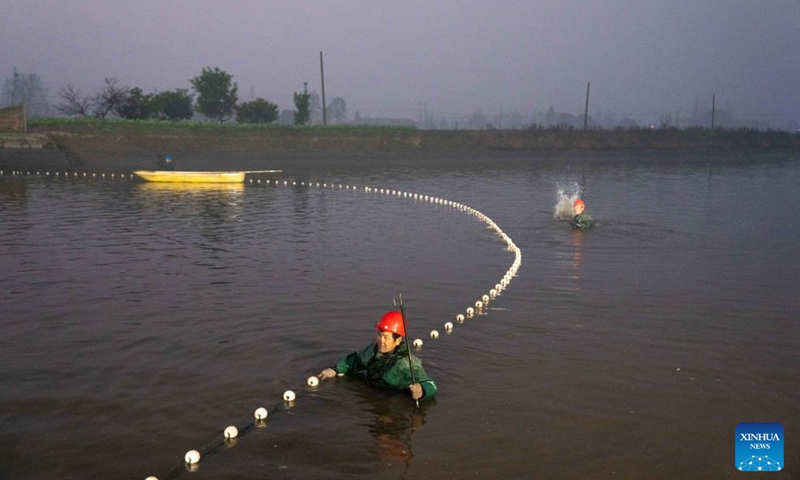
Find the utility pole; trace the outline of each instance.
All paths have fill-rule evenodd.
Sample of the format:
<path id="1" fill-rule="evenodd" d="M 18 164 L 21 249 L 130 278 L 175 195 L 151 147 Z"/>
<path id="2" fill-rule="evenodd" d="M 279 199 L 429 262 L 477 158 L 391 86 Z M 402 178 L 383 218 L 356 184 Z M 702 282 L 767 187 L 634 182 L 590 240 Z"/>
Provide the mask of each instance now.
<path id="1" fill-rule="evenodd" d="M 588 120 L 588 110 L 589 100 L 590 86 L 590 82 L 587 82 L 586 99 L 585 103 L 584 124 L 584 130 L 588 129 L 587 128 Z"/>
<path id="2" fill-rule="evenodd" d="M 323 53 L 324 52 L 320 51 L 320 67 L 321 75 L 322 95 L 322 99 L 323 121 L 323 125 L 327 125 L 326 107 L 325 92 L 324 72 L 323 59 Z"/>
<path id="3" fill-rule="evenodd" d="M 712 100 L 712 107 L 711 126 L 712 131 L 715 127 L 715 99 L 716 95 L 714 94 L 713 93 Z"/>
<path id="4" fill-rule="evenodd" d="M 13 82 L 11 90 L 11 107 L 15 107 L 15 96 L 17 89 L 19 85 L 19 75 L 15 67 L 13 74 Z"/>

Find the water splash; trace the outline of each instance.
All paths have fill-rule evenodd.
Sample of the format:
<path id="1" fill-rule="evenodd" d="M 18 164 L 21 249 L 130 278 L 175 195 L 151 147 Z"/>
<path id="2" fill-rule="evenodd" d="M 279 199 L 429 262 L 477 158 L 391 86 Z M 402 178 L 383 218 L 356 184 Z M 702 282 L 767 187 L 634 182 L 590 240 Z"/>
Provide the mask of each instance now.
<path id="1" fill-rule="evenodd" d="M 576 181 L 574 181 L 567 185 L 556 184 L 557 189 L 556 198 L 556 203 L 554 209 L 553 218 L 557 220 L 570 220 L 574 215 L 573 202 L 582 196 L 583 192 L 583 186 Z"/>

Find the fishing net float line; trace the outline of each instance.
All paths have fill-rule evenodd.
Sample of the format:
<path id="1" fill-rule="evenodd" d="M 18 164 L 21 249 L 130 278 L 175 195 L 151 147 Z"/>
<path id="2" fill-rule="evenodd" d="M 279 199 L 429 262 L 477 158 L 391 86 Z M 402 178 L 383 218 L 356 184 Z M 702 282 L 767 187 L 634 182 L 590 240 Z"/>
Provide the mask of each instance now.
<path id="1" fill-rule="evenodd" d="M 282 186 L 303 186 L 365 192 L 391 196 L 447 206 L 470 215 L 483 222 L 497 234 L 507 244 L 507 250 L 514 253 L 514 261 L 499 281 L 464 311 L 455 315 L 455 322 L 462 325 L 465 320 L 478 314 L 508 286 L 520 267 L 522 260 L 522 251 L 504 231 L 489 217 L 477 210 L 457 202 L 432 196 L 392 189 L 373 187 L 361 187 L 337 183 L 293 181 L 285 180 L 252 180 L 248 183 Z M 197 450 L 191 450 L 184 455 L 185 464 L 183 469 L 190 471 L 197 471 L 202 456 L 223 444 L 231 446 L 240 433 L 236 426 L 230 425 L 223 432 L 224 442 L 207 447 L 202 454 Z M 254 413 L 255 423 L 244 427 L 241 433 L 245 433 L 254 426 L 264 428 L 269 411 L 264 407 L 259 407 Z M 290 408 L 298 396 L 293 390 L 287 390 L 283 396 L 284 403 Z M 315 376 L 307 377 L 306 384 L 312 390 L 319 386 L 319 378 Z M 451 334 L 455 325 L 449 321 L 442 324 L 446 333 Z M 429 332 L 430 339 L 439 339 L 439 331 L 434 329 Z M 423 339 L 417 338 L 411 344 L 418 349 L 423 345 Z M 177 467 L 168 478 L 173 478 L 180 473 L 181 468 Z M 159 480 L 156 476 L 146 477 L 146 480 Z"/>
<path id="2" fill-rule="evenodd" d="M 254 184 L 293 186 L 304 186 L 369 192 L 406 198 L 448 206 L 469 214 L 484 222 L 498 234 L 506 243 L 509 251 L 515 252 L 515 260 L 500 281 L 477 301 L 465 310 L 466 316 L 471 317 L 480 312 L 487 303 L 505 289 L 518 270 L 521 265 L 521 251 L 509 236 L 502 231 L 498 225 L 487 216 L 477 210 L 460 203 L 431 196 L 391 189 L 372 187 L 360 187 L 343 184 L 318 182 L 302 182 L 283 180 L 266 180 L 249 178 L 245 183 Z M 133 174 L 128 174 L 75 172 L 47 172 L 15 171 L 10 172 L 11 175 L 44 176 L 52 176 L 56 178 L 76 178 L 113 179 L 132 180 L 136 178 Z M 451 321 L 444 324 L 445 331 L 451 331 L 453 327 Z M 463 323 L 464 318 L 463 314 L 458 314 L 455 319 L 459 323 Z M 432 338 L 438 337 L 438 332 L 434 330 L 430 332 Z M 5 175 L 4 171 L 0 170 L 0 175 Z"/>
<path id="3" fill-rule="evenodd" d="M 522 263 L 522 252 L 508 235 L 490 218 L 481 212 L 463 204 L 433 196 L 392 189 L 365 186 L 361 187 L 338 183 L 250 179 L 244 183 L 257 185 L 292 186 L 302 186 L 351 191 L 360 191 L 446 206 L 470 215 L 483 222 L 490 228 L 505 242 L 507 251 L 514 252 L 514 260 L 505 273 L 494 286 L 480 296 L 474 303 L 455 315 L 454 319 L 457 324 L 463 324 L 465 320 L 483 312 L 485 307 L 506 289 L 516 274 Z M 200 458 L 223 445 L 233 446 L 241 435 L 245 434 L 253 428 L 265 428 L 270 409 L 259 407 L 253 413 L 254 421 L 240 427 L 229 425 L 221 432 L 222 442 L 217 439 L 204 448 L 188 450 L 184 456 L 185 464 L 172 470 L 165 479 L 176 478 L 183 470 L 198 471 Z M 135 179 L 132 174 L 127 177 L 123 174 L 92 174 L 73 172 L 54 172 L 53 176 L 59 178 L 86 178 Z M 299 396 L 292 390 L 286 390 L 282 398 L 284 406 L 291 407 Z M 306 383 L 309 389 L 315 389 L 319 384 L 319 380 L 315 375 L 307 378 Z M 454 328 L 453 322 L 448 321 L 443 324 L 443 330 L 450 335 Z M 418 337 L 411 344 L 418 349 L 422 347 L 424 341 Z M 434 340 L 439 338 L 439 331 L 433 328 L 428 335 Z M 156 476 L 148 476 L 145 480 L 160 480 Z M 24 175 L 27 173 L 14 171 L 12 175 Z M 279 402 L 271 409 L 276 411 L 280 406 Z M 45 172 L 45 176 L 50 176 L 51 172 Z M 39 171 L 34 175 L 41 176 Z M 33 175 L 30 171 L 26 175 Z"/>
<path id="4" fill-rule="evenodd" d="M 7 173 L 0 169 L 0 176 L 4 175 L 17 176 L 42 176 L 58 178 L 87 178 L 132 179 L 137 178 L 132 174 L 126 174 L 83 172 L 71 172 L 29 171 L 12 170 Z"/>

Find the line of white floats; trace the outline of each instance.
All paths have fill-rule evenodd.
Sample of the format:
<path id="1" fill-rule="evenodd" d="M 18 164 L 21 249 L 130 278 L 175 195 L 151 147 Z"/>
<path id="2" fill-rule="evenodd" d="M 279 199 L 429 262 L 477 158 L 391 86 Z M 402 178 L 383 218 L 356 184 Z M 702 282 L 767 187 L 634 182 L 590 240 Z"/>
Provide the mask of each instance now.
<path id="1" fill-rule="evenodd" d="M 515 258 L 512 264 L 498 283 L 491 288 L 470 306 L 466 308 L 464 313 L 458 313 L 455 317 L 455 321 L 460 324 L 467 319 L 481 313 L 483 308 L 506 288 L 516 274 L 521 264 L 522 254 L 520 248 L 516 246 L 511 238 L 490 218 L 477 210 L 459 203 L 431 196 L 412 193 L 397 190 L 372 187 L 361 187 L 332 183 L 304 182 L 273 180 L 273 185 L 295 185 L 305 186 L 371 192 L 430 202 L 451 207 L 474 216 L 485 223 L 497 233 L 506 243 L 509 251 L 514 252 Z M 201 458 L 200 451 L 192 450 L 185 454 L 185 461 L 188 469 L 194 469 Z M 268 415 L 267 408 L 261 407 L 254 412 L 254 418 L 257 423 L 265 421 Z M 223 432 L 224 438 L 229 441 L 238 435 L 238 429 L 234 426 L 228 426 Z M 291 390 L 287 390 L 282 397 L 285 402 L 290 403 L 295 400 L 296 394 Z M 307 385 L 312 388 L 319 386 L 319 377 L 312 376 L 307 378 Z M 453 330 L 454 324 L 449 321 L 443 324 L 444 331 L 450 334 Z M 429 333 L 431 339 L 439 339 L 439 331 L 434 329 Z M 423 340 L 418 338 L 413 341 L 413 347 L 420 348 L 423 344 Z M 155 477 L 149 477 L 145 480 L 159 480 Z M 265 184 L 269 185 L 271 180 L 264 180 Z M 259 179 L 255 183 L 262 183 Z"/>
<path id="2" fill-rule="evenodd" d="M 134 179 L 136 175 L 130 174 L 118 173 L 71 172 L 29 171 L 12 170 L 7 174 L 14 176 L 51 176 L 57 178 L 87 178 Z M 0 170 L 0 175 L 6 175 L 5 171 Z"/>
<path id="3" fill-rule="evenodd" d="M 483 309 L 507 287 L 521 266 L 522 256 L 520 248 L 516 246 L 511 238 L 490 218 L 477 210 L 457 202 L 436 197 L 397 190 L 372 187 L 361 187 L 335 183 L 250 179 L 245 183 L 284 186 L 303 186 L 367 192 L 412 199 L 451 207 L 471 215 L 484 222 L 500 236 L 507 245 L 507 250 L 514 252 L 515 257 L 513 263 L 499 281 L 463 312 L 455 315 L 455 323 L 462 324 L 467 319 L 481 313 Z M 196 471 L 202 455 L 200 451 L 194 449 L 187 452 L 184 457 L 187 470 Z M 74 173 L 53 173 L 57 177 L 116 178 L 114 174 Z M 269 411 L 264 407 L 259 407 L 253 413 L 256 426 L 265 426 Z M 231 425 L 223 429 L 223 437 L 227 443 L 235 441 L 239 434 L 238 427 Z M 283 401 L 290 405 L 297 399 L 294 391 L 288 390 L 283 393 Z M 319 378 L 311 375 L 306 382 L 311 389 L 319 386 Z M 446 333 L 452 333 L 454 326 L 453 322 L 447 321 L 442 325 Z M 423 340 L 417 337 L 411 345 L 419 349 L 423 344 Z M 429 335 L 431 339 L 439 339 L 439 330 L 433 329 Z M 134 178 L 133 175 L 118 174 L 119 179 Z M 145 480 L 159 480 L 154 476 L 149 476 Z M 22 172 L 13 172 L 13 174 L 25 174 Z M 39 171 L 35 175 L 42 175 Z M 51 172 L 44 172 L 49 176 Z M 32 175 L 31 171 L 26 174 Z"/>

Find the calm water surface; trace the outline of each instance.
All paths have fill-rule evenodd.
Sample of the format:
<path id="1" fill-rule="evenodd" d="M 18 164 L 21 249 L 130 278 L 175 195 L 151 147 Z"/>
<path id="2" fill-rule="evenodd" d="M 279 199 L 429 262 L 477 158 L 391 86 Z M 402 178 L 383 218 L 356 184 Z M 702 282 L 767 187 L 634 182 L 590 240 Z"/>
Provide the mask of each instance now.
<path id="1" fill-rule="evenodd" d="M 792 211 L 800 204 L 800 156 L 667 155 L 482 159 L 310 162 L 282 165 L 281 184 L 248 184 L 239 188 L 185 188 L 128 181 L 0 176 L 0 479 L 95 478 L 377 478 L 715 478 L 735 477 L 734 430 L 739 422 L 781 422 L 785 428 L 786 468 L 773 478 L 796 478 L 800 469 L 800 350 L 799 226 Z M 374 323 L 400 292 L 406 301 L 412 336 L 426 339 L 418 354 L 441 389 L 438 397 L 418 410 L 408 401 L 342 377 L 309 390 L 304 379 L 372 340 Z M 522 250 L 522 266 L 510 285 L 479 314 L 445 335 L 442 327 L 495 286 L 515 259 L 501 238 L 477 218 L 453 207 L 379 192 L 334 188 L 330 184 L 385 188 L 443 198 L 471 206 L 493 219 Z M 577 233 L 555 215 L 561 192 L 581 190 L 597 227 Z M 182 456 L 192 448 L 206 453 L 195 472 L 186 471 Z M 220 432 L 231 423 L 243 431 L 235 444 L 224 443 Z M 254 426 L 252 412 L 262 405 L 271 411 L 267 424 Z M 297 391 L 298 400 L 289 406 L 280 397 L 287 388 Z M 434 327 L 443 333 L 437 341 L 427 337 Z"/>

